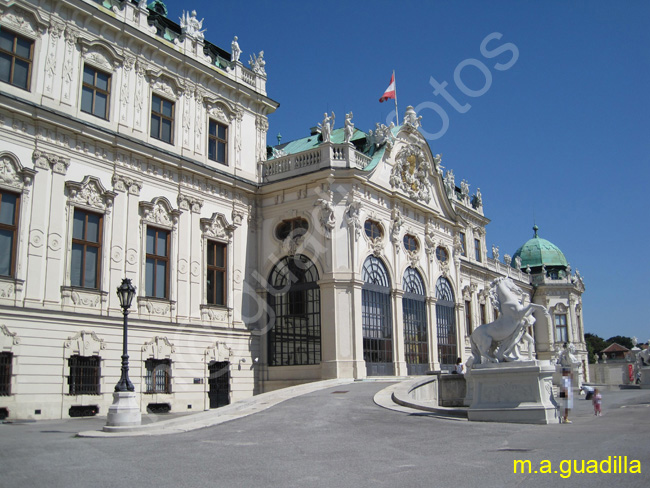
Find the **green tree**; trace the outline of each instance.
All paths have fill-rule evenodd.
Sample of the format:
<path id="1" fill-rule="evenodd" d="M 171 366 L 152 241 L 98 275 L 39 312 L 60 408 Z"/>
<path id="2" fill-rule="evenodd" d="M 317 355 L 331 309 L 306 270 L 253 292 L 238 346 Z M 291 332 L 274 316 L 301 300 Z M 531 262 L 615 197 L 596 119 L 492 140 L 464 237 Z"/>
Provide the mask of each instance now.
<path id="1" fill-rule="evenodd" d="M 585 341 L 587 346 L 588 354 L 588 360 L 590 364 L 594 364 L 596 359 L 596 353 L 597 353 L 606 348 L 609 344 L 603 339 L 597 335 L 589 333 L 584 333 Z"/>

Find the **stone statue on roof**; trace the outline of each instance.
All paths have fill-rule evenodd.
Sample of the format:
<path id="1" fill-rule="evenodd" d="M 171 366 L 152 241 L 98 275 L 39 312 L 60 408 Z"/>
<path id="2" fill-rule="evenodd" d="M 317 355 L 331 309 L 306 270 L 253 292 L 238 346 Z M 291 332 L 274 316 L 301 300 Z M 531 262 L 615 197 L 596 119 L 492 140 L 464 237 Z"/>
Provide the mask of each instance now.
<path id="1" fill-rule="evenodd" d="M 353 113 L 351 112 L 345 115 L 344 140 L 346 144 L 350 143 L 354 133 L 354 125 L 352 122 Z"/>
<path id="2" fill-rule="evenodd" d="M 265 60 L 263 59 L 264 51 L 260 51 L 259 55 L 252 54 L 249 61 L 250 68 L 257 74 L 265 76 L 266 75 L 265 68 Z"/>
<path id="3" fill-rule="evenodd" d="M 447 196 L 450 200 L 452 199 L 455 191 L 455 178 L 453 170 L 448 170 L 444 179 L 444 184 Z"/>
<path id="4" fill-rule="evenodd" d="M 202 24 L 204 19 L 198 20 L 196 16 L 196 11 L 193 9 L 191 13 L 183 11 L 183 15 L 180 19 L 181 30 L 182 34 L 195 40 L 204 41 L 204 35 L 205 29 L 201 30 L 202 28 Z"/>
<path id="5" fill-rule="evenodd" d="M 235 63 L 238 62 L 241 54 L 241 50 L 239 45 L 238 42 L 238 37 L 234 35 L 234 38 L 231 44 L 231 61 Z"/>
<path id="6" fill-rule="evenodd" d="M 323 143 L 330 142 L 331 138 L 331 134 L 334 124 L 335 119 L 335 115 L 332 110 L 331 117 L 326 113 L 324 113 L 324 117 L 322 123 L 318 124 L 318 130 L 321 135 Z"/>

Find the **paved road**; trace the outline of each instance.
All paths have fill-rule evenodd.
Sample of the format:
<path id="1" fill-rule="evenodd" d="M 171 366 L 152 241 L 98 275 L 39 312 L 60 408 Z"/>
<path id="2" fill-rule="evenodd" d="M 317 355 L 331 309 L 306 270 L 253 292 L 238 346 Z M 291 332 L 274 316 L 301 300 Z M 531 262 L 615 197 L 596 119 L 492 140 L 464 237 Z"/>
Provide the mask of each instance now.
<path id="1" fill-rule="evenodd" d="M 581 486 L 634 487 L 646 484 L 650 467 L 650 391 L 633 390 L 604 392 L 604 417 L 593 417 L 590 402 L 578 398 L 573 415 L 574 424 L 546 426 L 482 423 L 442 419 L 424 414 L 407 414 L 384 409 L 374 404 L 372 398 L 387 383 L 359 382 L 312 393 L 292 399 L 252 416 L 192 432 L 156 437 L 132 437 L 108 439 L 76 438 L 75 432 L 99 428 L 106 419 L 81 419 L 0 425 L 0 487 L 115 487 L 284 487 L 450 487 Z M 641 461 L 642 474 L 572 474 L 567 478 L 560 477 L 561 460 L 601 460 L 618 455 Z M 514 459 L 530 459 L 534 471 L 542 460 L 549 460 L 557 474 L 513 474 Z"/>

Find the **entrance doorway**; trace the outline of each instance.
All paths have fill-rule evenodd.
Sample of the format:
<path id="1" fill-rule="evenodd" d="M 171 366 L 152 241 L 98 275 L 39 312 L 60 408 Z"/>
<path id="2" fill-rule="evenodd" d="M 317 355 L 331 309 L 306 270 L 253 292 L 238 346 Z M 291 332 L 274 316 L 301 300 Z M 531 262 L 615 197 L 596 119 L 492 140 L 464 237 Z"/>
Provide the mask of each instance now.
<path id="1" fill-rule="evenodd" d="M 209 378 L 209 408 L 217 408 L 230 404 L 230 374 L 229 376 L 230 363 L 227 361 L 221 362 L 213 361 L 208 364 Z"/>

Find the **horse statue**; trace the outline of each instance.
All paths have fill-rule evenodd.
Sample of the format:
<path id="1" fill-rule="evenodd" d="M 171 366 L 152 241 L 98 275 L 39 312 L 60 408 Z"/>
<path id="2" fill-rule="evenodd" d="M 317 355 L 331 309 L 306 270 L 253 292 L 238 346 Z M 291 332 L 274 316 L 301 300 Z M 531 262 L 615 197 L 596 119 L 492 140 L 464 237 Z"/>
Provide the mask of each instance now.
<path id="1" fill-rule="evenodd" d="M 535 318 L 531 314 L 536 311 L 542 312 L 548 317 L 548 311 L 544 306 L 531 303 L 525 306 L 522 303 L 523 292 L 510 278 L 503 277 L 495 279 L 491 284 L 490 296 L 493 304 L 500 312 L 496 321 L 478 326 L 470 336 L 471 349 L 473 357 L 468 361 L 468 368 L 477 364 L 520 360 L 518 346 L 522 340 L 528 342 L 529 359 L 532 359 L 532 349 L 533 339 L 527 332 L 527 327 L 535 322 Z"/>

